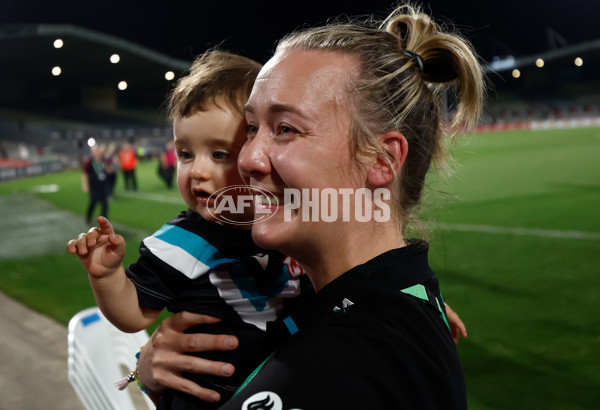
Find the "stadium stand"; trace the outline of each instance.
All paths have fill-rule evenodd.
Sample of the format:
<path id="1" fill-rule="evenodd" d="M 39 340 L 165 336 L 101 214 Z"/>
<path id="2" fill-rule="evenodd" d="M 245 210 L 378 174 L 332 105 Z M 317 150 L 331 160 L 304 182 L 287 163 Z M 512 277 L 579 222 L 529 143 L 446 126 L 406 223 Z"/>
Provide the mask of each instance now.
<path id="1" fill-rule="evenodd" d="M 71 25 L 29 24 L 0 25 L 0 61 L 11 62 L 0 66 L 0 147 L 0 181 L 79 166 L 79 158 L 88 152 L 87 142 L 90 137 L 106 145 L 133 141 L 144 146 L 149 153 L 158 152 L 172 133 L 166 117 L 164 102 L 174 80 L 188 69 L 190 62 L 172 58 L 121 38 Z M 565 46 L 522 57 L 498 57 L 485 67 L 491 90 L 479 130 L 483 132 L 516 129 L 530 129 L 600 125 L 600 82 L 596 74 L 600 65 L 600 39 L 581 44 Z M 115 64 L 108 60 L 114 54 L 119 54 L 119 62 Z M 53 67 L 61 67 L 60 76 L 51 75 Z M 126 90 L 118 90 L 120 81 L 127 81 Z M 536 67 L 537 59 L 545 59 L 544 67 Z M 61 39 L 62 46 L 56 49 L 54 42 Z M 578 56 L 580 64 L 573 64 Z"/>
<path id="2" fill-rule="evenodd" d="M 0 60 L 11 63 L 0 65 L 0 140 L 0 180 L 4 180 L 60 170 L 79 166 L 78 158 L 88 152 L 87 139 L 92 138 L 101 143 L 119 145 L 126 141 L 134 141 L 145 146 L 149 153 L 158 151 L 172 135 L 166 118 L 164 102 L 171 85 L 170 81 L 165 79 L 165 73 L 171 71 L 174 79 L 189 67 L 189 62 L 174 59 L 117 37 L 70 25 L 43 25 L 23 24 L 0 26 Z M 109 57 L 114 54 L 121 56 L 118 64 L 110 63 Z M 122 81 L 128 82 L 127 90 L 119 90 L 117 86 Z M 53 67 L 61 67 L 61 73 L 58 77 L 52 74 Z M 59 37 L 64 45 L 57 49 L 53 44 Z"/>
<path id="3" fill-rule="evenodd" d="M 564 47 L 516 59 L 506 57 L 490 64 L 487 68 L 486 73 L 492 86 L 485 112 L 479 131 L 574 127 L 600 125 L 600 81 L 597 75 L 600 64 L 600 39 L 581 44 Z M 538 66 L 538 60 L 544 61 Z M 506 64 L 497 64 L 503 60 Z"/>

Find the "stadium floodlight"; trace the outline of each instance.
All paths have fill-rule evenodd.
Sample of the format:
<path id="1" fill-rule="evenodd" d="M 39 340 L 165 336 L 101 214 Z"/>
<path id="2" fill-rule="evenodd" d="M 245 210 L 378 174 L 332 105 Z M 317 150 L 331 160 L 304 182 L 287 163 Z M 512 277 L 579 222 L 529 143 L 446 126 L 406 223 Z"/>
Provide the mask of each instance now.
<path id="1" fill-rule="evenodd" d="M 165 79 L 169 81 L 170 81 L 174 79 L 175 75 L 173 71 L 167 71 L 165 74 Z"/>
<path id="2" fill-rule="evenodd" d="M 535 63 L 537 67 L 541 68 L 544 67 L 545 62 L 544 61 L 542 58 L 538 58 Z"/>
<path id="3" fill-rule="evenodd" d="M 574 64 L 579 67 L 583 65 L 583 59 L 579 57 L 577 57 L 576 59 L 575 57 Z"/>
<path id="4" fill-rule="evenodd" d="M 58 49 L 63 47 L 64 43 L 62 39 L 59 38 L 55 40 L 53 44 L 54 48 L 56 48 Z"/>
<path id="5" fill-rule="evenodd" d="M 120 56 L 118 54 L 114 54 L 110 56 L 110 59 L 111 63 L 115 64 L 119 62 L 120 60 Z"/>
<path id="6" fill-rule="evenodd" d="M 491 63 L 484 67 L 484 72 L 489 74 L 494 72 L 507 71 L 517 68 L 526 67 L 536 63 L 536 59 L 541 59 L 545 62 L 561 59 L 566 57 L 571 58 L 584 53 L 588 53 L 593 51 L 600 50 L 600 38 L 590 41 L 577 44 L 564 46 L 560 48 L 515 58 L 510 56 L 502 58 L 498 57 L 494 57 Z"/>
<path id="7" fill-rule="evenodd" d="M 508 70 L 515 67 L 516 61 L 513 56 L 509 56 L 501 57 L 495 56 L 489 66 L 492 70 L 497 71 L 501 71 Z"/>
<path id="8" fill-rule="evenodd" d="M 52 75 L 55 76 L 59 76 L 62 72 L 62 71 L 61 67 L 57 66 L 56 66 L 52 68 Z"/>
<path id="9" fill-rule="evenodd" d="M 120 81 L 118 84 L 118 88 L 119 90 L 123 90 L 127 89 L 128 85 L 126 81 Z"/>
<path id="10" fill-rule="evenodd" d="M 521 75 L 520 70 L 516 69 L 515 68 L 512 72 L 512 76 L 515 78 L 519 78 Z"/>

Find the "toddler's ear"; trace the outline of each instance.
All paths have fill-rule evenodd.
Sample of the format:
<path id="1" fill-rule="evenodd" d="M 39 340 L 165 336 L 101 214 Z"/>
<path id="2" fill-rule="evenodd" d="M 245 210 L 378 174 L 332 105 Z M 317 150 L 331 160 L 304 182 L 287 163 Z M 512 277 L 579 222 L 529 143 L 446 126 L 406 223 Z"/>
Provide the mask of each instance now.
<path id="1" fill-rule="evenodd" d="M 378 187 L 389 185 L 400 171 L 406 158 L 408 151 L 408 143 L 403 134 L 398 131 L 390 131 L 379 136 L 378 139 L 380 145 L 387 154 L 387 158 L 378 157 L 370 167 L 367 176 L 369 184 Z"/>

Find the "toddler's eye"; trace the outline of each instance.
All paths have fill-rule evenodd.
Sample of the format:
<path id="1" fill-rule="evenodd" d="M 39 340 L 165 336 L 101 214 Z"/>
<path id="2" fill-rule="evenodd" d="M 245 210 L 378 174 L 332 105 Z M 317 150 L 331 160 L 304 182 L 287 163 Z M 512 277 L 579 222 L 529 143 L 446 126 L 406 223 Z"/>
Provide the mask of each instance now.
<path id="1" fill-rule="evenodd" d="M 186 161 L 184 160 L 188 160 L 192 158 L 192 156 L 189 152 L 185 151 L 178 151 L 177 153 L 177 157 L 181 160 Z"/>
<path id="2" fill-rule="evenodd" d="M 228 156 L 229 155 L 225 152 L 219 151 L 214 151 L 212 157 L 213 155 L 213 159 L 218 160 L 223 160 L 227 158 Z"/>

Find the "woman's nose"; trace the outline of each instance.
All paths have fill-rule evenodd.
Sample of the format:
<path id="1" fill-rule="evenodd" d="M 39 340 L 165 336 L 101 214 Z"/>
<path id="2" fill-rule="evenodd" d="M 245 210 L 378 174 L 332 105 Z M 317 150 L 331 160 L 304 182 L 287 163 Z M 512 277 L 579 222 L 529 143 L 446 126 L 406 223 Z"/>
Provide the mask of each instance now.
<path id="1" fill-rule="evenodd" d="M 268 153 L 268 139 L 257 136 L 246 142 L 240 152 L 238 159 L 238 166 L 241 173 L 244 177 L 248 177 L 269 174 L 271 171 L 271 165 Z"/>

